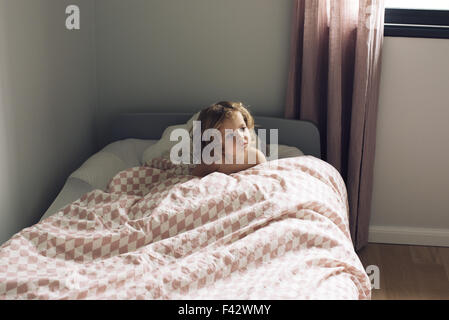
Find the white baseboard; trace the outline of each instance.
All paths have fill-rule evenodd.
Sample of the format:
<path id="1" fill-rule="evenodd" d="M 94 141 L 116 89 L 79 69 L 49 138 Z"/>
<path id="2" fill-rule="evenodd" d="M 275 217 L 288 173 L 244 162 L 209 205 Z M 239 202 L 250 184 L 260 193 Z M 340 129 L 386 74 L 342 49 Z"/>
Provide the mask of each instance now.
<path id="1" fill-rule="evenodd" d="M 368 242 L 373 243 L 400 244 L 416 245 L 435 246 L 440 246 L 449 247 L 449 229 L 418 228 L 410 227 L 373 226 L 372 226 L 369 229 L 369 238 Z"/>

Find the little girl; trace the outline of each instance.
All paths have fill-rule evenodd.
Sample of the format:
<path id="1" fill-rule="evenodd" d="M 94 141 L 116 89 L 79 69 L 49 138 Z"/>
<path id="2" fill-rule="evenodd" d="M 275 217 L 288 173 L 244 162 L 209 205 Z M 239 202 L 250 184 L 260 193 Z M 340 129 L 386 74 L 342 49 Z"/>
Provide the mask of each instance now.
<path id="1" fill-rule="evenodd" d="M 201 111 L 197 121 L 201 121 L 201 134 L 208 129 L 219 129 L 222 139 L 222 163 L 206 164 L 203 162 L 195 167 L 192 172 L 193 175 L 202 177 L 214 172 L 219 172 L 229 174 L 250 168 L 258 164 L 266 162 L 266 159 L 263 153 L 252 145 L 252 138 L 249 130 L 254 128 L 254 119 L 241 102 L 235 102 L 223 101 L 215 104 Z M 232 148 L 225 147 L 225 144 L 232 145 Z M 206 143 L 203 141 L 202 150 Z M 238 159 L 243 159 L 243 161 L 235 161 Z M 256 161 L 250 161 L 251 158 Z"/>

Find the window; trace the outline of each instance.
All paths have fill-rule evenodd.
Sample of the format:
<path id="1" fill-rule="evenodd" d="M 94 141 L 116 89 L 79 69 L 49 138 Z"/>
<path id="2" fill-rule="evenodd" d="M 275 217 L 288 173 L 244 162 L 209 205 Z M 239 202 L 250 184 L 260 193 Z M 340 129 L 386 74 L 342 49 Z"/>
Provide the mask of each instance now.
<path id="1" fill-rule="evenodd" d="M 449 38 L 449 0 L 386 0 L 385 4 L 386 8 L 385 13 L 385 36 L 413 37 L 434 38 Z"/>
<path id="2" fill-rule="evenodd" d="M 436 10 L 449 10 L 449 0 L 385 0 L 385 4 L 386 8 L 391 8 L 412 9 Z"/>

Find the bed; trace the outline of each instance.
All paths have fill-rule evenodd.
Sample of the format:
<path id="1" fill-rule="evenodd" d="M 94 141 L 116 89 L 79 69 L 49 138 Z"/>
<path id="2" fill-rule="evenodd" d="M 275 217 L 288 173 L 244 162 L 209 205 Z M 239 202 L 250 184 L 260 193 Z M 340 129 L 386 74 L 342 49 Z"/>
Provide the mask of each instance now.
<path id="1" fill-rule="evenodd" d="M 264 117 L 254 117 L 258 128 L 279 130 L 279 144 L 300 149 L 301 155 L 278 154 L 281 158 L 232 175 L 214 173 L 202 178 L 190 176 L 188 168 L 174 165 L 165 158 L 156 158 L 144 163 L 141 157 L 149 147 L 156 144 L 167 127 L 185 123 L 193 114 L 158 114 L 137 113 L 120 115 L 113 121 L 105 138 L 106 146 L 87 160 L 82 166 L 70 175 L 61 191 L 38 224 L 22 230 L 0 247 L 0 299 L 371 299 L 370 281 L 353 247 L 349 231 L 347 195 L 344 183 L 337 170 L 320 159 L 319 131 L 310 122 Z"/>

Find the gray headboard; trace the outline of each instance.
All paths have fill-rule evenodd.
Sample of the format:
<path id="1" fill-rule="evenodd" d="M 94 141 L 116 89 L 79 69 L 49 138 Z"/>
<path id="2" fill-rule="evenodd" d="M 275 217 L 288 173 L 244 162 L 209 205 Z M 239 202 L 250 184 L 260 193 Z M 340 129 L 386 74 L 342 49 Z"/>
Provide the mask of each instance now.
<path id="1" fill-rule="evenodd" d="M 125 113 L 115 117 L 111 124 L 110 131 L 106 142 L 109 143 L 119 140 L 130 138 L 143 139 L 159 139 L 167 126 L 183 124 L 187 122 L 193 114 L 189 113 Z M 256 127 L 256 133 L 258 129 L 267 129 L 267 140 L 269 135 L 268 129 L 278 129 L 278 143 L 297 147 L 305 154 L 321 158 L 320 137 L 319 132 L 315 125 L 310 122 L 279 118 L 254 116 Z"/>

